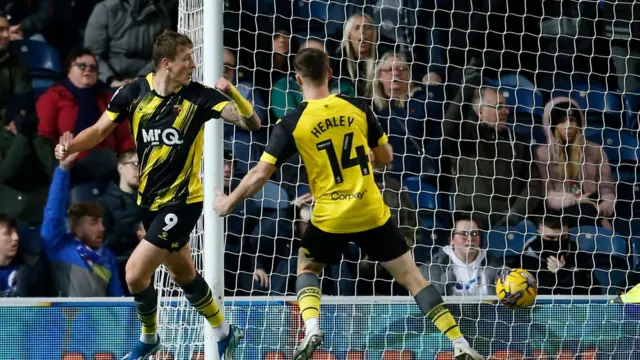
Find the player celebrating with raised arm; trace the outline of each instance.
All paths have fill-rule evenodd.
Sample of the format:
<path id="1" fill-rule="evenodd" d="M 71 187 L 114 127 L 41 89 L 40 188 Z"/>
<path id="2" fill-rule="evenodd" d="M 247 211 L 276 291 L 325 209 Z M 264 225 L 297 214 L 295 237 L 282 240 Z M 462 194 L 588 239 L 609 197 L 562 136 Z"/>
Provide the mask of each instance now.
<path id="1" fill-rule="evenodd" d="M 146 235 L 133 252 L 125 268 L 127 284 L 135 299 L 136 311 L 142 324 L 141 339 L 124 359 L 147 359 L 159 350 L 160 340 L 157 335 L 157 293 L 150 280 L 158 266 L 164 263 L 174 281 L 182 287 L 188 300 L 212 327 L 218 342 L 219 356 L 230 360 L 243 335 L 239 328 L 229 325 L 214 300 L 209 286 L 196 270 L 191 257 L 189 236 L 202 212 L 203 192 L 200 176 L 204 137 L 204 123 L 210 119 L 220 117 L 248 130 L 260 129 L 260 120 L 255 114 L 252 107 L 226 79 L 220 78 L 212 89 L 190 80 L 195 67 L 192 41 L 187 37 L 172 31 L 164 31 L 155 40 L 153 50 L 155 72 L 122 87 L 115 94 L 107 110 L 93 126 L 83 131 L 72 141 L 59 144 L 56 149 L 56 157 L 61 160 L 74 153 L 89 150 L 98 144 L 125 119 L 129 119 L 139 158 L 140 174 L 138 201 L 143 213 L 142 217 Z"/>
<path id="2" fill-rule="evenodd" d="M 390 217 L 390 213 L 374 180 L 368 150 L 373 152 L 376 162 L 384 166 L 392 162 L 392 150 L 380 125 L 368 105 L 361 101 L 339 95 L 331 95 L 328 88 L 331 72 L 327 55 L 322 50 L 307 48 L 297 53 L 294 62 L 297 83 L 302 87 L 305 100 L 299 107 L 278 122 L 260 162 L 244 177 L 238 187 L 227 197 L 219 191 L 214 204 L 216 213 L 221 216 L 228 215 L 238 203 L 259 191 L 272 175 L 279 164 L 298 151 L 307 170 L 312 194 L 316 200 L 310 225 L 303 236 L 298 257 L 296 288 L 301 315 L 305 323 L 306 336 L 294 356 L 295 360 L 311 359 L 313 352 L 323 343 L 323 335 L 319 327 L 320 289 L 319 275 L 325 265 L 339 262 L 349 242 L 354 242 L 374 261 L 378 261 L 404 286 L 410 291 L 422 311 L 453 343 L 456 359 L 483 359 L 466 341 L 439 293 L 422 275 L 414 262 L 405 240 Z"/>

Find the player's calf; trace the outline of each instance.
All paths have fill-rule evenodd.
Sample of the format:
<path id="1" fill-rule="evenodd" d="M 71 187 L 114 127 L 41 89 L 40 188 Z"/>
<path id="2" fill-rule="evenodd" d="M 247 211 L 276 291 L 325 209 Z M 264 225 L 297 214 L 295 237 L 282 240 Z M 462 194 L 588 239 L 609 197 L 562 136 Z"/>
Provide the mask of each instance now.
<path id="1" fill-rule="evenodd" d="M 414 297 L 417 304 L 422 311 L 424 315 L 430 319 L 438 329 L 452 341 L 455 347 L 466 348 L 470 348 L 469 344 L 462 334 L 454 318 L 446 306 L 440 293 L 423 277 L 413 259 L 410 252 L 408 252 L 393 260 L 383 263 L 383 265 L 397 281 L 407 288 Z"/>

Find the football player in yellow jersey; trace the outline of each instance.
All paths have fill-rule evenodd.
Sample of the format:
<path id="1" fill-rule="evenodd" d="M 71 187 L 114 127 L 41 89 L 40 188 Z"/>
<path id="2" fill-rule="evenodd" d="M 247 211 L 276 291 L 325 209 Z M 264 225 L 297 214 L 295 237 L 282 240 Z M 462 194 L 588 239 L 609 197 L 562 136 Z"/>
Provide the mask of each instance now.
<path id="1" fill-rule="evenodd" d="M 195 67 L 192 42 L 187 36 L 166 29 L 155 39 L 152 56 L 155 66 L 155 71 L 118 89 L 105 112 L 95 124 L 70 139 L 62 139 L 56 150 L 56 157 L 61 160 L 74 153 L 89 150 L 99 143 L 121 122 L 128 121 L 135 141 L 139 160 L 140 184 L 138 195 L 140 214 L 146 233 L 128 260 L 126 267 L 126 279 L 128 287 L 135 300 L 137 315 L 142 324 L 140 340 L 122 360 L 147 359 L 160 349 L 160 340 L 157 334 L 157 292 L 150 280 L 157 267 L 163 262 L 174 281 L 184 290 L 186 298 L 209 323 L 218 342 L 218 357 L 230 360 L 242 337 L 242 330 L 227 323 L 223 313 L 214 300 L 212 292 L 203 277 L 196 271 L 191 255 L 189 237 L 202 212 L 204 194 L 200 177 L 204 137 L 204 125 L 208 120 L 222 118 L 248 130 L 260 129 L 260 121 L 252 106 L 226 79 L 220 78 L 212 89 L 190 79 Z"/>
<path id="2" fill-rule="evenodd" d="M 392 150 L 379 123 L 368 105 L 357 99 L 330 94 L 328 84 L 331 74 L 328 57 L 322 50 L 308 48 L 299 51 L 294 60 L 296 79 L 303 91 L 305 100 L 300 106 L 277 123 L 266 149 L 259 162 L 242 180 L 238 187 L 227 197 L 219 191 L 214 204 L 216 213 L 221 216 L 228 215 L 238 203 L 256 193 L 270 179 L 279 164 L 298 151 L 308 172 L 309 183 L 315 202 L 311 223 L 303 236 L 298 257 L 296 289 L 301 314 L 305 324 L 306 336 L 294 355 L 295 360 L 311 359 L 313 352 L 323 343 L 323 334 L 319 327 L 320 287 L 319 275 L 325 265 L 339 262 L 348 243 L 354 242 L 374 261 L 379 261 L 395 279 L 410 291 L 422 311 L 453 343 L 455 359 L 483 359 L 467 342 L 439 293 L 420 273 L 403 236 L 399 232 L 374 180 L 369 155 L 371 151 L 377 164 L 386 165 L 392 162 Z"/>

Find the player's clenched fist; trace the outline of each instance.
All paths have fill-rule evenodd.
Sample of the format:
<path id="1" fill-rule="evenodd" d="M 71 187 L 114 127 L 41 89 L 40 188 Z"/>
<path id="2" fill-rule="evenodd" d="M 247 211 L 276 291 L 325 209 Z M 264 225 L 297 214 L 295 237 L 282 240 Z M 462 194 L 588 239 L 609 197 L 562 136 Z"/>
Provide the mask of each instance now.
<path id="1" fill-rule="evenodd" d="M 215 82 L 214 87 L 216 89 L 226 94 L 230 94 L 233 87 L 231 83 L 227 78 L 223 77 L 221 77 Z"/>
<path id="2" fill-rule="evenodd" d="M 230 206 L 229 205 L 228 197 L 221 191 L 219 189 L 215 189 L 215 191 L 217 195 L 216 199 L 214 201 L 214 210 L 218 216 L 224 216 L 228 215 L 231 211 L 232 210 Z"/>

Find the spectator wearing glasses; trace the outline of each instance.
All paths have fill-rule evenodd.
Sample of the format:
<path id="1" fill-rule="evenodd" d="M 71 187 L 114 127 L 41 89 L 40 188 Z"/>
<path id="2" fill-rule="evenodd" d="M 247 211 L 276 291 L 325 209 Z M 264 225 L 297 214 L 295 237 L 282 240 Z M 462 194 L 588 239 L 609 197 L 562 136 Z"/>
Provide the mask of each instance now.
<path id="1" fill-rule="evenodd" d="M 439 291 L 443 295 L 449 296 L 454 295 L 479 296 L 495 294 L 495 283 L 503 268 L 503 261 L 492 255 L 482 248 L 481 239 L 481 233 L 477 224 L 469 215 L 462 213 L 455 213 L 454 218 L 455 226 L 451 233 L 450 244 L 437 251 L 433 256 L 431 264 L 421 266 L 421 272 Z"/>
<path id="2" fill-rule="evenodd" d="M 538 293 L 542 295 L 583 295 L 601 292 L 597 287 L 597 283 L 592 276 L 594 265 L 591 255 L 580 251 L 576 242 L 571 240 L 568 232 L 569 228 L 560 216 L 551 213 L 538 220 L 538 235 L 526 242 L 522 256 L 506 262 L 513 267 L 519 267 L 529 271 L 537 278 L 538 286 Z"/>
<path id="3" fill-rule="evenodd" d="M 115 254 L 122 283 L 124 283 L 125 275 L 125 265 L 131 254 L 140 241 L 147 234 L 142 226 L 137 203 L 137 195 L 139 184 L 139 166 L 137 153 L 132 149 L 120 154 L 118 160 L 119 184 L 111 182 L 100 200 L 103 210 L 103 221 L 105 245 Z"/>
<path id="4" fill-rule="evenodd" d="M 51 139 L 56 143 L 63 133 L 70 132 L 75 135 L 94 124 L 106 109 L 112 95 L 104 85 L 98 81 L 98 64 L 95 57 L 89 49 L 79 49 L 71 52 L 67 58 L 65 65 L 67 75 L 60 83 L 51 87 L 41 96 L 36 105 L 37 114 L 40 120 L 38 127 L 38 132 L 40 136 Z M 81 153 L 78 158 L 79 162 L 73 170 L 73 182 L 75 183 L 107 178 L 110 180 L 115 174 L 116 162 L 115 154 L 134 148 L 134 143 L 129 130 L 128 122 L 123 122 L 112 134 L 108 136 L 91 152 L 96 154 L 93 159 L 83 160 L 87 153 Z M 100 165 L 91 165 L 95 163 Z"/>
<path id="5" fill-rule="evenodd" d="M 443 129 L 443 152 L 450 157 L 455 178 L 454 201 L 455 209 L 459 211 L 471 211 L 481 217 L 477 219 L 490 227 L 516 224 L 529 215 L 535 214 L 542 202 L 543 189 L 538 168 L 532 160 L 532 150 L 530 144 L 516 138 L 515 134 L 508 129 L 506 122 L 509 110 L 505 105 L 505 99 L 496 88 L 488 87 L 481 87 L 482 79 L 479 69 L 471 64 L 465 71 L 465 84 L 446 112 Z"/>
<path id="6" fill-rule="evenodd" d="M 377 64 L 368 92 L 373 99 L 373 109 L 389 138 L 389 143 L 393 146 L 394 156 L 390 169 L 393 175 L 398 178 L 402 175 L 411 176 L 418 176 L 424 173 L 437 173 L 435 159 L 429 159 L 426 155 L 426 148 L 429 143 L 441 138 L 441 123 L 428 119 L 427 100 L 428 96 L 424 88 L 411 81 L 411 61 L 406 56 L 397 54 L 393 52 L 386 52 Z"/>

